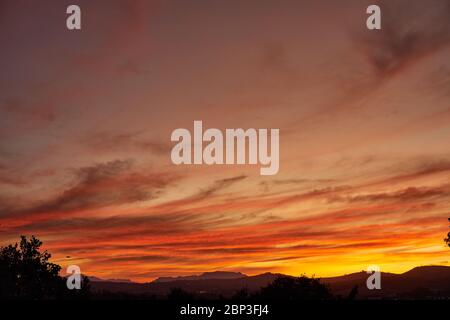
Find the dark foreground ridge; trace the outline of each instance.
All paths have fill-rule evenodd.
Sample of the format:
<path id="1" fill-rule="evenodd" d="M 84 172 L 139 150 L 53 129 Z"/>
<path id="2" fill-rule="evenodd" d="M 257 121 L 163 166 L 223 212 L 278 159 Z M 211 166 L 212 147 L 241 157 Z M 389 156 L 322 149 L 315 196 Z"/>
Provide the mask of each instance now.
<path id="1" fill-rule="evenodd" d="M 0 248 L 0 299 L 17 300 L 122 300 L 219 301 L 243 301 L 248 302 L 273 301 L 299 301 L 356 300 L 393 300 L 418 299 L 450 300 L 450 266 L 428 266 L 418 267 L 402 274 L 381 273 L 381 289 L 368 290 L 366 283 L 370 275 L 363 271 L 343 276 L 319 279 L 302 276 L 297 277 L 280 274 L 268 273 L 250 276 L 237 272 L 214 271 L 192 276 L 159 278 L 149 283 L 139 283 L 119 279 L 107 280 L 79 275 L 79 289 L 70 286 L 73 275 L 67 279 L 61 276 L 61 266 L 50 262 L 51 253 L 41 250 L 42 242 L 35 237 L 27 238 L 22 236 L 19 243 Z"/>
<path id="2" fill-rule="evenodd" d="M 200 275 L 174 278 L 169 277 L 159 278 L 149 283 L 144 283 L 109 281 L 104 281 L 97 278 L 91 278 L 91 284 L 93 291 L 101 292 L 105 291 L 138 295 L 146 295 L 163 296 L 169 294 L 172 289 L 177 288 L 195 295 L 199 298 L 214 299 L 222 297 L 231 298 L 240 290 L 245 289 L 252 293 L 256 292 L 280 277 L 291 277 L 282 274 L 266 273 L 254 276 L 247 276 L 241 273 L 227 272 L 209 272 Z M 357 287 L 357 298 L 362 299 L 419 299 L 450 298 L 450 267 L 444 266 L 421 266 L 401 274 L 381 273 L 382 290 L 367 290 L 366 282 L 369 275 L 364 271 L 341 276 L 319 279 L 323 284 L 328 285 L 334 296 L 347 297 L 353 289 Z"/>

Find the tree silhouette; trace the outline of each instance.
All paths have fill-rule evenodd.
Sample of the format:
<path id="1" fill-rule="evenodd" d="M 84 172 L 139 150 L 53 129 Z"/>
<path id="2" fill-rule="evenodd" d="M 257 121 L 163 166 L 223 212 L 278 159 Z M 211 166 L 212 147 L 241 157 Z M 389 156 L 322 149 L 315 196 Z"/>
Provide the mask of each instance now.
<path id="1" fill-rule="evenodd" d="M 251 298 L 251 294 L 249 292 L 247 288 L 243 288 L 239 290 L 231 297 L 231 300 L 238 301 L 246 300 Z"/>
<path id="2" fill-rule="evenodd" d="M 168 300 L 175 301 L 190 301 L 194 299 L 194 295 L 180 288 L 172 288 L 168 294 L 167 296 Z"/>
<path id="3" fill-rule="evenodd" d="M 357 284 L 356 286 L 354 286 L 350 292 L 347 297 L 347 300 L 355 300 L 358 294 L 359 288 Z"/>
<path id="4" fill-rule="evenodd" d="M 261 289 L 260 296 L 262 299 L 273 300 L 294 301 L 292 300 L 328 300 L 332 298 L 332 295 L 328 287 L 320 282 L 320 280 L 303 276 L 295 278 L 293 277 L 281 276 L 276 279 L 269 285 Z"/>
<path id="5" fill-rule="evenodd" d="M 445 238 L 444 240 L 449 247 L 450 247 L 450 232 L 448 232 L 446 240 Z M 450 222 L 450 218 L 448 218 L 449 223 Z"/>
<path id="6" fill-rule="evenodd" d="M 42 242 L 33 236 L 28 240 L 25 236 L 21 236 L 20 243 L 4 247 L 0 247 L 0 298 L 19 299 L 47 299 L 64 298 L 83 297 L 87 296 L 89 289 L 86 276 L 83 280 L 83 290 L 72 290 L 77 292 L 71 292 L 67 288 L 65 279 L 59 276 L 61 269 L 59 265 L 49 262 L 51 255 L 48 251 L 41 252 L 40 249 Z"/>

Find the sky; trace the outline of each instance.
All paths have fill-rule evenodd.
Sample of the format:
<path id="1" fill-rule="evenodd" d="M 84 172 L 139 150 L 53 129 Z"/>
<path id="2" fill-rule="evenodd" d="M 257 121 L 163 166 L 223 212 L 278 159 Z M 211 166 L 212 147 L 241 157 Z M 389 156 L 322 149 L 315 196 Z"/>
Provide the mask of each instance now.
<path id="1" fill-rule="evenodd" d="M 0 0 L 0 246 L 18 241 L 20 235 L 36 235 L 52 255 L 52 261 L 64 267 L 78 264 L 84 274 L 143 282 L 162 276 L 187 275 L 216 270 L 239 271 L 250 275 L 269 272 L 325 277 L 366 270 L 368 266 L 377 265 L 385 272 L 403 272 L 420 265 L 449 265 L 449 252 L 442 241 L 448 231 L 450 202 L 450 5 L 447 0 L 419 1 L 376 1 L 356 0 L 331 1 L 199 0 L 193 1 L 57 0 Z M 204 128 L 280 128 L 280 170 L 276 176 L 261 176 L 257 165 L 176 166 L 170 160 L 172 130 L 179 128 L 193 129 L 193 120 L 202 120 Z M 69 31 L 66 27 L 66 6 L 77 3 L 82 9 L 82 31 Z M 366 6 L 377 3 L 382 9 L 382 30 L 366 29 Z"/>

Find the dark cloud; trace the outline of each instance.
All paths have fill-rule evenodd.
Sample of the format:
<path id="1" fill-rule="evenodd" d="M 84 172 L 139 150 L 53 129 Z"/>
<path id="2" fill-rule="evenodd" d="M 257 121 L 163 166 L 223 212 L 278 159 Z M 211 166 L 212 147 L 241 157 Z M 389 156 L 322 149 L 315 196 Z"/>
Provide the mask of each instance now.
<path id="1" fill-rule="evenodd" d="M 365 30 L 363 36 L 359 37 L 361 48 L 378 77 L 388 77 L 395 74 L 422 57 L 433 53 L 443 48 L 450 43 L 450 3 L 446 0 L 436 0 L 431 3 L 424 1 L 406 1 L 393 0 L 389 1 L 377 1 L 382 11 L 382 31 L 371 31 Z"/>
<path id="2" fill-rule="evenodd" d="M 108 258 L 106 258 L 102 261 L 111 262 L 135 262 L 139 263 L 146 262 L 156 262 L 169 261 L 176 260 L 176 258 L 172 256 L 152 255 L 135 256 L 131 256 L 125 255 L 127 256 L 123 256 Z"/>
<path id="3" fill-rule="evenodd" d="M 290 179 L 278 180 L 277 179 L 268 182 L 278 185 L 295 184 L 314 183 L 321 183 L 336 182 L 336 180 L 332 179 Z"/>
<path id="4" fill-rule="evenodd" d="M 265 247 L 261 247 L 253 246 L 249 247 L 217 248 L 210 248 L 212 247 L 209 243 L 205 248 L 190 250 L 189 251 L 194 254 L 233 254 L 231 255 L 240 254 L 246 254 L 275 251 L 274 250 L 274 248 L 269 246 Z"/>
<path id="5" fill-rule="evenodd" d="M 97 164 L 93 166 L 86 167 L 80 168 L 75 171 L 79 179 L 79 185 L 88 185 L 91 183 L 95 183 L 118 175 L 129 170 L 132 165 L 132 160 L 116 160 L 110 162 Z"/>
<path id="6" fill-rule="evenodd" d="M 145 244 L 134 243 L 130 244 L 126 243 L 111 245 L 101 245 L 102 249 L 106 251 L 113 251 L 117 250 L 121 251 L 146 250 L 152 251 L 161 250 L 171 250 L 169 251 L 192 249 L 205 247 L 205 242 L 203 237 L 196 241 L 185 240 L 185 238 L 180 237 L 178 241 L 167 242 L 143 243 Z M 98 250 L 99 246 L 94 244 L 90 244 L 88 245 L 84 244 L 81 246 L 74 245 L 72 242 L 61 247 L 65 252 L 76 253 L 84 253 L 88 251 L 93 251 Z M 229 241 L 208 241 L 207 245 L 212 247 L 215 246 L 224 246 L 229 245 Z"/>
<path id="7" fill-rule="evenodd" d="M 122 237 L 134 236 L 136 232 L 161 236 L 181 234 L 186 234 L 194 227 L 188 216 L 178 213 L 173 213 L 169 214 L 154 214 L 142 216 L 132 215 L 116 216 L 101 218 L 103 217 L 85 217 L 81 218 L 75 217 L 45 220 L 46 221 L 38 221 L 16 227 L 9 230 L 16 233 L 24 232 L 29 233 L 37 232 L 46 233 L 63 232 L 69 233 L 76 233 L 80 231 L 92 233 L 92 237 L 97 239 L 110 238 L 112 234 L 116 240 Z"/>
<path id="8" fill-rule="evenodd" d="M 147 151 L 150 153 L 158 155 L 166 155 L 170 153 L 171 147 L 170 143 L 166 143 L 156 140 L 152 141 L 141 137 L 141 132 L 126 132 L 122 133 L 106 132 L 99 132 L 88 135 L 80 141 L 80 142 L 90 150 L 103 151 L 101 152 L 127 151 L 131 150 L 140 151 Z"/>
<path id="9" fill-rule="evenodd" d="M 338 181 L 339 180 L 331 179 L 276 179 L 272 180 L 262 181 L 258 184 L 263 188 L 264 192 L 270 192 L 271 188 L 271 187 L 282 186 L 304 185 L 311 184 L 321 184 L 334 183 Z"/>
<path id="10" fill-rule="evenodd" d="M 115 178 L 130 169 L 131 165 L 130 161 L 122 161 L 119 160 L 108 163 L 95 165 L 96 166 L 82 168 L 77 170 L 77 182 L 75 186 L 66 190 L 54 199 L 42 205 L 35 208 L 34 211 L 41 212 L 69 211 L 94 208 L 115 204 L 127 203 L 146 199 L 150 196 L 143 190 L 137 186 L 131 186 L 124 188 L 115 189 L 113 185 Z"/>
<path id="11" fill-rule="evenodd" d="M 272 258 L 259 260 L 256 262 L 272 262 L 287 261 L 301 259 L 310 257 L 306 255 L 304 256 L 290 256 L 286 257 Z"/>
<path id="12" fill-rule="evenodd" d="M 411 180 L 417 178 L 429 175 L 438 174 L 444 174 L 450 171 L 450 164 L 449 155 L 441 157 L 436 156 L 434 157 L 420 157 L 408 159 L 408 161 L 403 161 L 399 162 L 390 169 L 394 174 L 383 182 L 395 182 Z"/>
<path id="13" fill-rule="evenodd" d="M 445 197 L 450 195 L 450 190 L 449 186 L 442 186 L 434 188 L 420 188 L 412 187 L 401 190 L 396 192 L 386 193 L 378 193 L 361 195 L 349 196 L 340 196 L 332 197 L 328 200 L 331 202 L 361 202 L 359 201 L 368 202 L 391 201 L 410 201 L 433 198 L 436 197 Z"/>
<path id="14" fill-rule="evenodd" d="M 441 172 L 450 171 L 450 160 L 447 158 L 441 158 L 443 159 L 425 160 L 427 159 L 421 160 L 417 160 L 415 166 L 416 174 L 422 175 L 429 174 L 439 173 Z"/>
<path id="15" fill-rule="evenodd" d="M 12 213 L 18 214 L 41 213 L 52 213 L 94 209 L 114 205 L 118 205 L 148 200 L 156 197 L 159 192 L 176 179 L 175 175 L 164 173 L 153 173 L 145 174 L 132 171 L 133 162 L 130 160 L 116 160 L 110 162 L 97 164 L 73 170 L 75 178 L 74 185 L 53 198 L 35 206 L 29 208 L 18 210 Z"/>
<path id="16" fill-rule="evenodd" d="M 248 177 L 244 175 L 240 175 L 235 177 L 217 180 L 209 187 L 200 191 L 194 198 L 203 199 L 216 194 L 224 189 L 228 188 L 230 186 L 247 178 Z"/>
<path id="17" fill-rule="evenodd" d="M 285 197 L 280 199 L 280 200 L 275 202 L 275 205 L 285 205 L 311 199 L 312 198 L 330 196 L 334 194 L 353 189 L 351 186 L 336 186 L 334 187 L 328 187 L 319 189 L 315 189 L 308 192 Z"/>

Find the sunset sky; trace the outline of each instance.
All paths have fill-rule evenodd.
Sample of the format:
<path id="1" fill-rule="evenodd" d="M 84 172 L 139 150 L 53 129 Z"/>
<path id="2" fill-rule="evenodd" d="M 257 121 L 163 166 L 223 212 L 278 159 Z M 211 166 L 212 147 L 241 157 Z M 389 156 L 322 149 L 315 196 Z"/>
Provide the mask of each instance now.
<path id="1" fill-rule="evenodd" d="M 20 234 L 38 236 L 60 266 L 79 265 L 83 273 L 103 278 L 124 278 L 142 282 L 161 276 L 185 275 L 217 270 L 238 271 L 251 275 L 266 272 L 328 276 L 361 271 L 374 264 L 385 272 L 402 272 L 419 265 L 449 265 L 449 250 L 442 241 L 448 231 L 450 211 L 450 6 L 449 0 L 417 1 L 398 0 L 390 1 L 350 0 L 337 1 L 191 0 L 166 1 L 126 0 L 0 0 L 0 247 L 18 241 Z M 194 120 L 202 120 L 205 128 L 280 128 L 280 170 L 276 176 L 260 176 L 258 166 L 247 165 L 213 166 L 177 166 L 171 163 L 171 132 L 178 127 L 192 129 Z M 77 3 L 82 9 L 82 31 L 69 31 L 66 27 L 66 6 Z M 382 31 L 366 29 L 366 7 L 376 2 L 382 8 Z"/>

